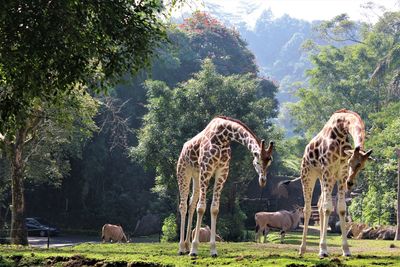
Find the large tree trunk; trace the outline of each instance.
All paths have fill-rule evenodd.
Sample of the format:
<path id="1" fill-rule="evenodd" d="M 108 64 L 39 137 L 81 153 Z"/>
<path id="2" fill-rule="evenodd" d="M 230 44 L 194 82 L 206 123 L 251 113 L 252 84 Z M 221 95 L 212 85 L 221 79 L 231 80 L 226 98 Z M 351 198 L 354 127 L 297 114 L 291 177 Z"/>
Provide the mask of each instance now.
<path id="1" fill-rule="evenodd" d="M 400 149 L 398 148 L 397 147 L 396 152 L 398 159 L 398 171 L 397 184 L 398 188 L 397 195 L 397 228 L 396 233 L 395 240 L 400 240 Z"/>
<path id="2" fill-rule="evenodd" d="M 22 155 L 24 142 L 25 141 L 26 133 L 25 129 L 20 129 L 16 135 L 16 140 L 15 144 L 11 144 L 10 155 L 11 169 L 12 191 L 12 207 L 11 236 L 11 243 L 14 244 L 24 245 L 28 245 L 27 232 L 25 222 L 25 213 L 24 190 L 24 163 Z"/>

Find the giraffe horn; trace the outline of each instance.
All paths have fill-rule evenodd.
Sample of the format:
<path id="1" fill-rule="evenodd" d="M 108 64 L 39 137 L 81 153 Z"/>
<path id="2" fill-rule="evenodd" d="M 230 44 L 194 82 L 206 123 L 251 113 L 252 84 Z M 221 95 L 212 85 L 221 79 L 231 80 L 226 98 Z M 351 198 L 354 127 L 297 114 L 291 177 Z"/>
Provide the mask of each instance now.
<path id="1" fill-rule="evenodd" d="M 272 141 L 271 140 L 267 149 L 268 154 L 269 153 L 272 152 L 274 146 L 274 142 Z"/>

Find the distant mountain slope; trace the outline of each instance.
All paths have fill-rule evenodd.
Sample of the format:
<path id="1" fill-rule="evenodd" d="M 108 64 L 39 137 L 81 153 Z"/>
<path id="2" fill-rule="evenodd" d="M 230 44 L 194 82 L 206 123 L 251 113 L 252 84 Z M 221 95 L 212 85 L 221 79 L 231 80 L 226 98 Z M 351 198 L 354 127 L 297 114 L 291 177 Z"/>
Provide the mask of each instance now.
<path id="1" fill-rule="evenodd" d="M 291 124 L 287 114 L 283 108 L 285 102 L 295 102 L 294 91 L 292 84 L 295 82 L 306 82 L 305 71 L 312 66 L 306 54 L 302 49 L 302 43 L 308 39 L 314 39 L 312 28 L 316 22 L 311 23 L 306 21 L 293 18 L 287 15 L 277 18 L 274 17 L 273 13 L 270 9 L 260 12 L 259 6 L 252 4 L 243 7 L 243 12 L 240 16 L 238 13 L 230 13 L 226 10 L 222 10 L 220 5 L 207 5 L 207 12 L 225 24 L 236 28 L 244 39 L 247 41 L 250 49 L 255 55 L 261 74 L 274 80 L 280 85 L 277 97 L 281 107 L 281 115 L 277 123 L 285 128 L 288 135 L 292 135 L 291 128 Z M 247 16 L 258 16 L 253 27 L 247 23 Z"/>

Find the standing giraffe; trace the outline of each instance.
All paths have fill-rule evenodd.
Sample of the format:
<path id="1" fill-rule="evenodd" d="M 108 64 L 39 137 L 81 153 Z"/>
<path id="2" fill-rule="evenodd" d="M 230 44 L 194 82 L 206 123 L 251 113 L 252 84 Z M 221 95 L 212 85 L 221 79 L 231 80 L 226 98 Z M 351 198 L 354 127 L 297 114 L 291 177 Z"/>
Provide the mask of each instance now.
<path id="1" fill-rule="evenodd" d="M 195 235 L 189 255 L 196 256 L 198 252 L 199 238 L 199 232 L 202 220 L 206 207 L 206 193 L 209 182 L 212 176 L 215 175 L 215 179 L 211 209 L 211 227 L 210 248 L 211 256 L 217 256 L 215 241 L 216 237 L 216 223 L 219 210 L 219 204 L 221 192 L 228 175 L 231 154 L 230 141 L 235 141 L 245 146 L 252 152 L 254 157 L 253 164 L 259 176 L 259 183 L 262 188 L 266 185 L 267 168 L 272 163 L 272 158 L 273 142 L 270 142 L 269 147 L 265 149 L 264 140 L 260 140 L 245 124 L 238 120 L 222 116 L 218 116 L 209 123 L 204 130 L 188 141 L 184 145 L 177 163 L 177 176 L 180 194 L 180 207 L 181 222 L 180 233 L 179 254 L 184 254 L 188 252 L 189 248 L 193 215 L 197 203 L 197 221 L 195 231 Z M 190 188 L 189 188 L 191 179 L 193 183 L 192 195 L 190 199 L 189 206 L 188 224 L 185 238 L 185 227 L 187 208 L 187 201 Z"/>
<path id="2" fill-rule="evenodd" d="M 362 170 L 372 151 L 364 152 L 365 131 L 365 127 L 364 123 L 358 114 L 350 110 L 342 109 L 335 112 L 328 121 L 323 128 L 310 142 L 306 147 L 303 157 L 301 167 L 301 176 L 288 182 L 293 182 L 300 179 L 302 183 L 304 200 L 304 226 L 302 239 L 302 243 L 299 250 L 299 254 L 304 255 L 306 248 L 306 240 L 309 220 L 311 213 L 311 201 L 314 188 L 317 179 L 320 179 L 321 193 L 319 204 L 320 228 L 320 246 L 319 253 L 320 257 L 324 257 L 328 256 L 326 239 L 329 217 L 333 209 L 332 198 L 332 191 L 335 184 L 338 183 L 338 190 L 337 211 L 339 215 L 342 240 L 342 250 L 344 256 L 350 256 L 345 227 L 345 215 L 346 211 L 345 194 L 345 190 L 350 191 L 356 182 L 356 177 L 359 171 Z M 352 138 L 356 149 L 352 150 L 349 138 L 349 134 Z"/>

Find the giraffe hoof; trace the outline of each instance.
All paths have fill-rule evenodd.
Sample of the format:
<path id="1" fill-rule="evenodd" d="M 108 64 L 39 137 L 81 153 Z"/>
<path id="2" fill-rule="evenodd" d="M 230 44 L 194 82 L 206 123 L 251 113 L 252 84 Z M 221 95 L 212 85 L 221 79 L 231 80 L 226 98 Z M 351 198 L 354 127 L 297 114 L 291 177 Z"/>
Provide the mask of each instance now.
<path id="1" fill-rule="evenodd" d="M 181 255 L 180 256 L 187 254 L 186 253 L 181 251 L 177 253 L 179 254 L 177 255 Z"/>
<path id="2" fill-rule="evenodd" d="M 343 253 L 343 257 L 351 257 L 351 253 Z"/>
<path id="3" fill-rule="evenodd" d="M 210 256 L 214 258 L 218 257 L 218 254 L 213 254 Z"/>
<path id="4" fill-rule="evenodd" d="M 193 257 L 197 257 L 197 253 L 190 253 L 190 256 Z"/>
<path id="5" fill-rule="evenodd" d="M 324 258 L 328 257 L 328 254 L 324 252 L 322 253 L 320 253 L 319 256 L 320 258 Z"/>

